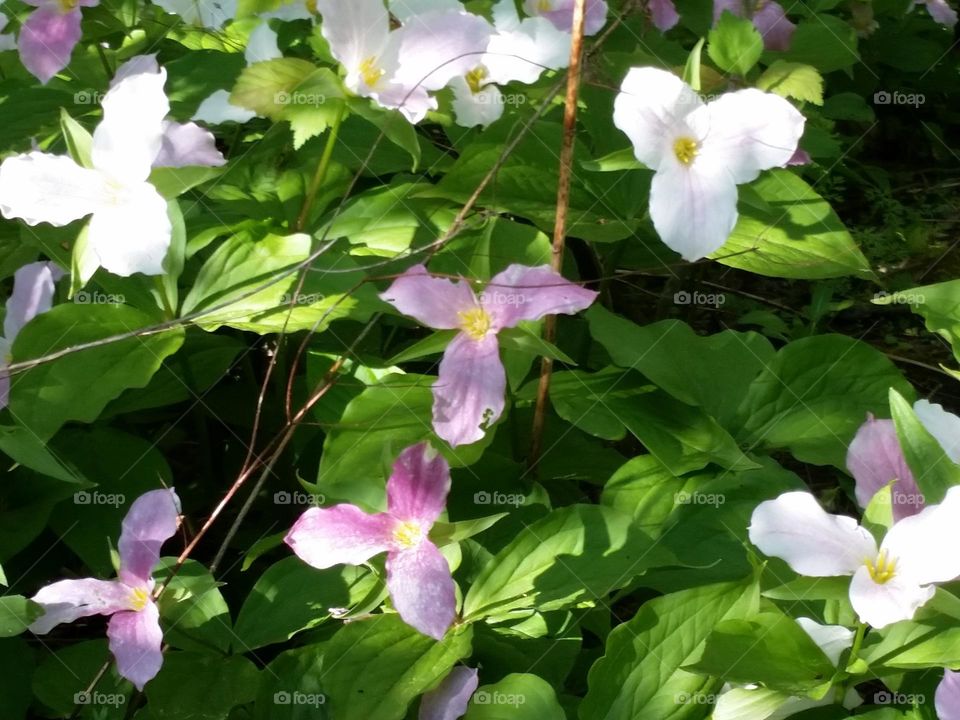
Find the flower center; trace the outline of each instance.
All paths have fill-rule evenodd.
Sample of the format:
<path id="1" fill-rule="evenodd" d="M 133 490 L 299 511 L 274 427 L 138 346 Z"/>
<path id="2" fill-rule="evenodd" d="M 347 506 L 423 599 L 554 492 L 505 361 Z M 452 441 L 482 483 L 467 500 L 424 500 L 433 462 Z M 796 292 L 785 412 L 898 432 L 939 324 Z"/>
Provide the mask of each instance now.
<path id="1" fill-rule="evenodd" d="M 404 521 L 397 526 L 392 533 L 395 541 L 401 548 L 406 549 L 412 548 L 420 544 L 423 540 L 425 535 L 420 524 L 413 521 Z"/>
<path id="2" fill-rule="evenodd" d="M 896 566 L 897 562 L 896 558 L 889 558 L 886 550 L 881 550 L 876 559 L 872 561 L 868 560 L 865 563 L 871 578 L 878 584 L 884 584 L 895 577 Z"/>
<path id="3" fill-rule="evenodd" d="M 59 5 L 62 13 L 68 13 L 76 9 L 78 5 L 79 0 L 59 0 Z"/>
<path id="4" fill-rule="evenodd" d="M 149 600 L 149 595 L 148 591 L 142 588 L 134 588 L 132 591 L 132 596 L 130 602 L 131 606 L 131 610 L 138 611 L 143 610 L 146 606 Z"/>
<path id="5" fill-rule="evenodd" d="M 457 313 L 461 321 L 461 328 L 468 336 L 475 340 L 482 340 L 486 335 L 490 329 L 492 323 L 492 319 L 486 311 L 479 307 Z"/>
<path id="6" fill-rule="evenodd" d="M 465 79 L 468 86 L 473 94 L 478 94 L 482 89 L 485 83 L 484 82 L 488 75 L 488 71 L 486 67 L 482 65 L 478 65 L 478 66 L 466 74 Z"/>
<path id="7" fill-rule="evenodd" d="M 685 165 L 690 165 L 698 155 L 699 151 L 699 143 L 695 140 L 689 137 L 680 137 L 674 141 L 673 150 L 678 160 Z"/>
<path id="8" fill-rule="evenodd" d="M 553 9 L 551 0 L 539 0 L 537 7 L 538 12 L 542 13 L 551 11 Z"/>
<path id="9" fill-rule="evenodd" d="M 315 15 L 318 14 L 318 10 L 316 0 L 306 0 L 305 4 L 307 9 L 310 13 Z"/>
<path id="10" fill-rule="evenodd" d="M 360 64 L 359 73 L 364 83 L 369 87 L 374 87 L 385 73 L 385 71 L 377 66 L 377 58 L 373 56 L 367 58 Z"/>

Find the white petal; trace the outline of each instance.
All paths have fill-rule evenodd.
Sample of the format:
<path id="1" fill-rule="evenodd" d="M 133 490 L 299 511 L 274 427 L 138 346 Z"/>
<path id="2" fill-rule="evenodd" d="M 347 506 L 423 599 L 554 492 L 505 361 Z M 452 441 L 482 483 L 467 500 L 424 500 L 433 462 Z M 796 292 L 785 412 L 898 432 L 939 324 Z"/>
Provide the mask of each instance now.
<path id="1" fill-rule="evenodd" d="M 450 86 L 453 91 L 454 99 L 452 105 L 456 123 L 462 127 L 487 126 L 501 117 L 504 109 L 503 96 L 499 88 L 492 84 L 482 88 L 475 94 L 463 77 L 457 77 L 451 81 Z"/>
<path id="2" fill-rule="evenodd" d="M 654 176 L 651 187 L 649 206 L 651 218 L 662 241 L 689 261 L 695 261 L 708 255 L 723 246 L 737 222 L 737 188 L 730 175 L 698 158 L 687 167 L 674 159 L 672 166 L 666 163 Z"/>
<path id="3" fill-rule="evenodd" d="M 773 500 L 763 502 L 753 512 L 749 533 L 750 541 L 767 555 L 782 558 L 798 574 L 815 577 L 851 575 L 868 560 L 874 559 L 877 554 L 876 544 L 871 535 L 852 518 L 825 513 L 812 494 L 805 492 L 788 492 Z"/>
<path id="4" fill-rule="evenodd" d="M 459 11 L 463 9 L 463 5 L 457 0 L 390 0 L 389 5 L 391 13 L 403 23 L 428 12 L 440 10 L 447 11 Z"/>
<path id="5" fill-rule="evenodd" d="M 913 409 L 928 432 L 935 437 L 947 455 L 956 463 L 960 464 L 960 417 L 947 411 L 939 404 L 933 404 L 926 400 L 918 400 L 914 405 Z"/>
<path id="6" fill-rule="evenodd" d="M 897 575 L 881 585 L 872 579 L 866 565 L 856 571 L 850 587 L 850 601 L 860 620 L 875 628 L 881 628 L 899 621 L 912 619 L 917 609 L 922 606 L 932 598 L 935 591 L 933 586 L 924 587 Z"/>
<path id="7" fill-rule="evenodd" d="M 128 276 L 138 272 L 149 275 L 163 274 L 162 264 L 170 245 L 171 237 L 171 225 L 167 212 L 167 203 L 152 184 L 144 182 L 123 189 L 114 204 L 95 213 L 89 225 L 89 249 L 98 259 L 101 266 L 110 272 L 122 276 Z"/>
<path id="8" fill-rule="evenodd" d="M 890 559 L 896 559 L 896 574 L 912 583 L 921 585 L 952 580 L 960 575 L 960 501 L 960 487 L 954 487 L 949 490 L 940 504 L 928 506 L 917 514 L 901 519 L 888 531 L 881 544 L 881 550 L 886 550 Z"/>
<path id="9" fill-rule="evenodd" d="M 0 166 L 0 212 L 7 218 L 20 218 L 30 225 L 46 222 L 56 226 L 62 226 L 87 215 L 102 207 L 107 198 L 104 177 L 96 171 L 80 167 L 70 157 L 49 155 L 38 151 L 7 158 Z"/>
<path id="10" fill-rule="evenodd" d="M 283 55 L 278 46 L 278 38 L 276 33 L 267 22 L 262 22 L 250 34 L 245 52 L 245 58 L 248 65 L 263 61 L 279 58 Z"/>
<path id="11" fill-rule="evenodd" d="M 634 147 L 634 153 L 638 160 L 652 169 L 658 169 L 665 160 L 675 161 L 672 147 L 675 137 L 687 129 L 685 117 L 704 105 L 695 92 L 679 78 L 669 72 L 654 68 L 634 68 L 629 71 L 622 84 L 614 104 L 614 124 L 627 135 Z"/>
<path id="12" fill-rule="evenodd" d="M 756 179 L 762 170 L 785 166 L 795 153 L 805 125 L 804 116 L 782 97 L 754 89 L 746 89 L 724 95 L 688 117 L 687 121 L 697 134 L 705 139 L 699 153 L 703 159 L 708 159 L 726 168 L 738 185 Z"/>
<path id="13" fill-rule="evenodd" d="M 111 89 L 125 79 L 132 76 L 145 73 L 156 74 L 160 72 L 160 68 L 155 53 L 135 56 L 126 61 L 124 64 L 118 67 L 110 84 Z"/>
<path id="14" fill-rule="evenodd" d="M 465 12 L 449 12 L 440 10 L 419 15 L 411 20 L 397 31 L 399 37 L 398 66 L 392 80 L 409 88 L 423 88 L 427 90 L 437 90 L 446 86 L 452 78 L 465 74 L 477 65 L 488 45 L 493 28 L 484 18 Z"/>
<path id="15" fill-rule="evenodd" d="M 503 0 L 494 8 L 496 32 L 490 40 L 482 62 L 488 69 L 490 80 L 500 84 L 516 81 L 528 84 L 535 82 L 545 70 L 565 68 L 569 61 L 571 35 L 556 28 L 547 18 L 536 17 L 513 21 L 516 17 L 514 8 L 512 17 L 508 14 L 501 19 L 503 12 L 500 7 L 513 9 L 509 0 Z"/>
<path id="16" fill-rule="evenodd" d="M 360 67 L 367 59 L 379 59 L 388 45 L 389 17 L 382 0 L 317 0 L 316 7 L 323 19 L 321 31 L 335 57 L 347 70 L 346 85 L 356 92 L 361 85 Z"/>
<path id="17" fill-rule="evenodd" d="M 834 666 L 838 666 L 840 657 L 844 651 L 852 646 L 854 638 L 854 632 L 844 627 L 835 625 L 823 625 L 809 618 L 801 617 L 796 620 L 801 627 L 831 661 Z"/>
<path id="18" fill-rule="evenodd" d="M 120 183 L 130 184 L 145 180 L 149 175 L 152 164 L 162 146 L 163 122 L 169 111 L 169 103 L 163 89 L 166 77 L 165 69 L 157 73 L 142 73 L 126 77 L 106 94 L 102 102 L 104 117 L 93 134 L 92 158 L 94 167 Z"/>
<path id="19" fill-rule="evenodd" d="M 383 107 L 399 110 L 412 124 L 416 124 L 425 118 L 428 112 L 437 108 L 437 101 L 422 87 L 412 89 L 400 84 L 389 83 L 382 90 L 369 94 Z"/>
<path id="20" fill-rule="evenodd" d="M 219 124 L 225 122 L 231 122 L 244 123 L 256 117 L 256 113 L 232 104 L 229 100 L 231 91 L 225 90 L 218 90 L 202 101 L 192 119 L 212 124 Z"/>

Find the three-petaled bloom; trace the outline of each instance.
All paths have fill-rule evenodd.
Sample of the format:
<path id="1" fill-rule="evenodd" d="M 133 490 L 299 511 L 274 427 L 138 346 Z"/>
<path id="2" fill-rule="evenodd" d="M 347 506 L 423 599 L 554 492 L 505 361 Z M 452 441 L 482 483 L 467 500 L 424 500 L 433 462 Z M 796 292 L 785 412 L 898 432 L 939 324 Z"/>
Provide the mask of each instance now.
<path id="1" fill-rule="evenodd" d="M 158 489 L 143 494 L 134 501 L 123 521 L 118 547 L 120 566 L 117 580 L 106 581 L 92 578 L 59 581 L 41 589 L 31 600 L 44 607 L 45 613 L 29 627 L 35 634 L 46 634 L 58 624 L 97 614 L 110 616 L 107 632 L 110 649 L 116 660 L 119 674 L 140 689 L 159 672 L 162 662 L 162 633 L 159 622 L 159 610 L 152 596 L 154 586 L 153 571 L 159 561 L 161 545 L 177 531 L 180 511 L 179 499 L 173 489 Z"/>
<path id="2" fill-rule="evenodd" d="M 74 48 L 81 38 L 81 7 L 93 7 L 99 4 L 99 0 L 24 0 L 36 8 L 22 25 L 19 38 L 19 51 L 21 60 L 28 71 L 44 84 L 68 64 Z"/>
<path id="3" fill-rule="evenodd" d="M 387 484 L 387 513 L 368 514 L 355 505 L 341 504 L 328 508 L 313 507 L 304 512 L 285 537 L 285 541 L 299 557 L 313 567 L 324 569 L 340 564 L 358 565 L 383 552 L 387 553 L 387 586 L 395 608 L 405 622 L 422 633 L 439 640 L 453 623 L 456 613 L 455 588 L 448 563 L 438 548 L 428 537 L 429 531 L 444 509 L 451 482 L 448 462 L 425 442 L 406 448 L 399 456 Z"/>
<path id="4" fill-rule="evenodd" d="M 6 407 L 9 399 L 10 379 L 2 370 L 10 364 L 13 342 L 20 331 L 30 320 L 51 308 L 55 291 L 55 284 L 64 274 L 61 268 L 51 262 L 34 262 L 21 267 L 15 272 L 13 290 L 6 304 L 6 311 L 3 324 L 4 335 L 0 339 L 0 409 Z"/>
<path id="5" fill-rule="evenodd" d="M 456 281 L 430 276 L 423 265 L 415 265 L 398 277 L 380 297 L 403 313 L 434 329 L 460 331 L 447 346 L 439 367 L 438 379 L 433 388 L 433 426 L 438 436 L 454 446 L 472 443 L 483 438 L 486 428 L 501 416 L 505 403 L 506 376 L 499 352 L 498 333 L 525 320 L 537 320 L 552 314 L 573 314 L 589 307 L 597 296 L 596 292 L 588 290 L 566 280 L 548 266 L 532 267 L 514 264 L 492 278 L 482 293 L 477 297 L 466 280 Z"/>
<path id="6" fill-rule="evenodd" d="M 466 713 L 470 701 L 479 684 L 478 673 L 477 669 L 464 666 L 457 666 L 450 671 L 437 687 L 423 695 L 419 709 L 418 720 L 456 720 Z"/>
<path id="7" fill-rule="evenodd" d="M 946 668 L 943 679 L 939 684 L 935 693 L 935 706 L 938 720 L 960 720 L 960 673 Z"/>
<path id="8" fill-rule="evenodd" d="M 762 170 L 784 166 L 794 157 L 806 120 L 785 98 L 753 89 L 738 90 L 705 104 L 689 86 L 668 71 L 652 68 L 632 68 L 624 80 L 614 106 L 614 124 L 630 138 L 636 158 L 654 171 L 648 208 L 655 227 L 663 242 L 692 262 L 722 248 L 737 222 L 737 185 L 755 180 Z"/>
<path id="9" fill-rule="evenodd" d="M 138 272 L 150 275 L 160 275 L 171 240 L 171 224 L 167 212 L 167 203 L 148 178 L 154 165 L 222 164 L 223 159 L 213 146 L 212 136 L 195 124 L 179 125 L 165 120 L 170 108 L 163 87 L 167 75 L 150 56 L 137 57 L 118 70 L 118 80 L 102 99 L 103 119 L 94 132 L 91 152 L 92 168 L 83 167 L 68 156 L 57 156 L 36 151 L 7 158 L 0 166 L 0 210 L 5 218 L 20 218 L 32 226 L 42 221 L 60 227 L 91 214 L 85 243 L 76 259 L 82 282 L 89 278 L 98 266 L 123 277 Z"/>
<path id="10" fill-rule="evenodd" d="M 773 0 L 714 0 L 714 21 L 718 22 L 723 12 L 728 11 L 737 16 L 752 20 L 754 26 L 763 38 L 764 46 L 767 50 L 780 51 L 788 51 L 797 26 L 788 19 L 782 6 Z"/>
<path id="11" fill-rule="evenodd" d="M 924 500 L 905 458 L 892 420 L 878 419 L 869 414 L 867 421 L 860 427 L 849 447 L 846 462 L 847 467 L 855 481 L 855 492 L 859 504 L 865 508 L 876 493 L 892 482 L 891 500 L 893 517 L 895 521 L 917 513 L 924 507 Z M 960 463 L 960 417 L 946 411 L 941 405 L 921 399 L 914 404 L 914 410 L 923 425 L 939 443 L 947 455 L 955 462 Z"/>
<path id="12" fill-rule="evenodd" d="M 812 577 L 853 576 L 849 591 L 850 602 L 862 621 L 878 629 L 898 621 L 912 619 L 916 611 L 933 597 L 936 583 L 951 581 L 960 574 L 960 486 L 949 489 L 942 502 L 896 522 L 885 535 L 879 549 L 872 535 L 852 518 L 827 514 L 809 492 L 789 492 L 759 505 L 753 513 L 749 533 L 750 541 L 767 555 L 781 558 L 798 574 Z"/>
<path id="13" fill-rule="evenodd" d="M 568 32 L 572 32 L 573 16 L 576 0 L 524 0 L 524 10 L 528 15 L 545 17 L 559 29 Z M 606 0 L 585 0 L 584 15 L 584 34 L 593 35 L 600 31 L 606 22 L 608 8 Z"/>

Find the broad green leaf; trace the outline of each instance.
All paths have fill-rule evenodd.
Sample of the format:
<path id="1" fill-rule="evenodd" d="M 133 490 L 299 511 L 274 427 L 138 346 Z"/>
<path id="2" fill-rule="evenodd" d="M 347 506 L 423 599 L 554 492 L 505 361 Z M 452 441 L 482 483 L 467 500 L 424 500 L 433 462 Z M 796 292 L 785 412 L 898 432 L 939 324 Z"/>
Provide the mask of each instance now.
<path id="1" fill-rule="evenodd" d="M 3 702 L 5 718 L 9 720 L 27 720 L 29 708 L 34 699 L 31 684 L 36 662 L 31 648 L 25 640 L 18 638 L 0 639 L 0 694 L 3 698 Z"/>
<path id="2" fill-rule="evenodd" d="M 848 276 L 870 279 L 874 277 L 868 262 L 856 245 L 847 229 L 828 203 L 801 178 L 788 170 L 776 169 L 763 174 L 751 187 L 767 203 L 769 211 L 741 202 L 739 221 L 724 246 L 711 256 L 722 264 L 766 276 L 812 280 Z"/>
<path id="3" fill-rule="evenodd" d="M 581 720 L 682 720 L 707 717 L 711 706 L 704 698 L 716 693 L 722 685 L 721 680 L 688 672 L 681 668 L 691 659 L 717 623 L 726 618 L 744 617 L 757 608 L 757 587 L 751 580 L 692 588 L 653 599 L 644 604 L 633 618 L 615 628 L 607 638 L 605 653 L 591 668 L 588 675 L 589 689 L 578 710 Z"/>
<path id="4" fill-rule="evenodd" d="M 471 520 L 466 520 L 452 523 L 436 522 L 430 532 L 430 539 L 439 547 L 466 539 L 483 532 L 508 515 L 510 513 L 500 513 Z"/>
<path id="5" fill-rule="evenodd" d="M 819 72 L 813 67 L 808 65 L 778 60 L 769 67 L 757 81 L 758 88 L 787 98 L 791 98 L 823 106 L 823 79 Z"/>
<path id="6" fill-rule="evenodd" d="M 330 659 L 323 677 L 330 714 L 338 720 L 400 720 L 406 716 L 408 706 L 416 697 L 437 684 L 457 662 L 470 654 L 472 629 L 468 626 L 451 629 L 442 641 L 437 642 L 409 627 L 396 614 L 378 616 L 344 625 L 327 644 L 325 654 Z"/>
<path id="7" fill-rule="evenodd" d="M 106 638 L 91 641 L 75 642 L 48 654 L 38 655 L 38 664 L 33 676 L 32 690 L 37 700 L 61 716 L 66 717 L 76 709 L 78 699 L 83 699 L 81 694 L 87 689 L 105 662 L 111 661 Z M 111 704 L 125 709 L 131 686 L 109 672 L 96 687 L 101 696 L 102 705 Z"/>
<path id="8" fill-rule="evenodd" d="M 86 168 L 93 168 L 91 153 L 92 149 L 92 136 L 86 129 L 70 116 L 66 110 L 61 107 L 60 124 L 69 155 L 76 163 Z"/>
<path id="9" fill-rule="evenodd" d="M 106 405 L 125 390 L 145 386 L 165 358 L 178 350 L 183 341 L 183 329 L 172 329 L 163 332 L 129 338 L 70 353 L 55 360 L 37 365 L 17 376 L 13 383 L 10 402 L 10 409 L 23 425 L 42 439 L 51 437 L 64 423 L 73 420 L 89 423 L 95 420 Z M 137 331 L 151 325 L 150 318 L 132 307 L 114 304 L 84 305 L 70 303 L 57 306 L 34 319 L 18 335 L 13 347 L 14 362 L 20 362 L 40 358 L 63 349 Z"/>
<path id="10" fill-rule="evenodd" d="M 960 467 L 954 463 L 941 446 L 920 421 L 910 404 L 895 389 L 891 388 L 889 398 L 891 411 L 902 450 L 926 504 L 930 505 L 939 503 L 950 488 L 960 484 Z"/>
<path id="11" fill-rule="evenodd" d="M 856 30 L 844 19 L 830 14 L 820 13 L 800 21 L 791 39 L 790 49 L 782 56 L 788 61 L 811 65 L 822 73 L 826 73 L 850 67 L 860 62 Z"/>
<path id="12" fill-rule="evenodd" d="M 224 173 L 224 168 L 220 167 L 198 166 L 188 166 L 180 168 L 160 167 L 152 169 L 149 180 L 163 197 L 169 200 L 174 199 L 193 188 L 216 178 Z"/>
<path id="13" fill-rule="evenodd" d="M 511 610 L 532 608 L 543 612 L 569 607 L 584 601 L 602 600 L 609 592 L 628 583 L 631 579 L 659 560 L 660 556 L 649 552 L 652 546 L 650 539 L 633 525 L 629 516 L 606 507 L 591 505 L 574 505 L 556 510 L 526 528 L 488 563 L 471 586 L 464 600 L 463 614 L 466 619 L 485 619 L 494 622 L 505 617 Z"/>
<path id="14" fill-rule="evenodd" d="M 233 634 L 229 609 L 219 589 L 219 585 L 203 565 L 193 560 L 187 560 L 170 581 L 158 602 L 166 641 L 178 648 L 206 653 L 225 653 L 229 648 Z M 154 572 L 157 582 L 165 581 L 175 563 L 175 558 L 162 558 Z"/>
<path id="15" fill-rule="evenodd" d="M 150 712 L 157 717 L 172 720 L 225 720 L 233 707 L 252 702 L 255 696 L 260 672 L 250 660 L 240 656 L 219 657 L 215 655 L 203 655 L 186 652 L 170 652 L 165 655 L 163 665 L 158 675 L 146 685 L 145 691 Z"/>
<path id="16" fill-rule="evenodd" d="M 711 716 L 711 720 L 767 720 L 775 715 L 777 710 L 793 699 L 790 695 L 761 687 L 752 687 L 746 688 L 734 687 L 722 692 L 717 699 L 717 703 Z"/>
<path id="17" fill-rule="evenodd" d="M 284 652 L 273 659 L 261 675 L 253 716 L 255 720 L 324 720 L 330 717 L 327 706 L 327 698 L 323 683 L 325 671 L 324 644 L 313 644 Z"/>
<path id="18" fill-rule="evenodd" d="M 557 699 L 556 693 L 549 683 L 535 675 L 525 673 L 509 674 L 495 684 L 480 686 L 471 698 L 464 720 L 566 720 L 566 714 Z"/>
<path id="19" fill-rule="evenodd" d="M 442 353 L 459 331 L 455 330 L 440 330 L 432 333 L 426 337 L 414 343 L 384 362 L 384 367 L 392 367 L 407 362 Z"/>
<path id="20" fill-rule="evenodd" d="M 746 75 L 758 61 L 763 51 L 763 38 L 750 19 L 738 17 L 726 9 L 709 33 L 707 50 L 709 57 L 725 72 L 738 75 Z"/>
<path id="21" fill-rule="evenodd" d="M 43 614 L 43 607 L 20 595 L 2 595 L 0 599 L 0 638 L 4 638 L 18 635 L 26 631 L 29 625 Z"/>
<path id="22" fill-rule="evenodd" d="M 925 668 L 960 667 L 960 629 L 955 618 L 937 614 L 927 613 L 920 619 L 899 622 L 882 629 L 870 632 L 860 657 L 867 662 L 875 674 L 882 668 L 908 670 Z"/>
<path id="23" fill-rule="evenodd" d="M 764 591 L 762 596 L 777 600 L 783 600 L 793 603 L 821 600 L 846 600 L 849 596 L 850 579 L 845 577 L 813 578 L 800 577 Z"/>
<path id="24" fill-rule="evenodd" d="M 643 378 L 636 373 L 625 372 L 612 367 L 594 373 L 575 371 L 562 371 L 553 373 L 550 385 L 550 401 L 559 416 L 576 427 L 594 436 L 609 440 L 620 440 L 626 435 L 626 427 L 610 404 L 615 401 L 631 402 L 631 398 L 643 393 L 653 391 L 649 385 L 643 386 Z M 538 382 L 534 380 L 521 392 L 520 397 L 534 398 Z"/>
<path id="25" fill-rule="evenodd" d="M 364 98 L 351 97 L 347 100 L 350 111 L 370 123 L 383 133 L 386 138 L 399 148 L 403 149 L 409 154 L 412 161 L 411 172 L 416 172 L 422 158 L 422 150 L 415 126 L 408 121 L 399 111 L 384 109 Z"/>
<path id="26" fill-rule="evenodd" d="M 32 431 L 20 425 L 2 425 L 0 429 L 0 450 L 15 462 L 44 475 L 69 483 L 83 482 L 83 478 L 67 459 L 60 457 L 52 451 L 45 442 Z"/>
<path id="27" fill-rule="evenodd" d="M 913 312 L 923 317 L 929 331 L 939 334 L 950 343 L 956 358 L 960 361 L 960 280 L 953 280 L 942 283 L 915 288 L 895 293 L 879 293 L 874 299 L 875 303 L 885 305 L 907 304 Z"/>

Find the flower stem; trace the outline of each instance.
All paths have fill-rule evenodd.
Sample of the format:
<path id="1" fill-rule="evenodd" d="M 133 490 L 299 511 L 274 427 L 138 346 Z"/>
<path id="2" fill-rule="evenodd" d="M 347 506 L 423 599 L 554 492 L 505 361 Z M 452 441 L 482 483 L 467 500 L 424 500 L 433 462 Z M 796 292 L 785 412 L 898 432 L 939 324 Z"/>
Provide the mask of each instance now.
<path id="1" fill-rule="evenodd" d="M 338 137 L 339 130 L 346 113 L 346 102 L 343 101 L 331 126 L 329 135 L 315 173 L 307 190 L 304 202 L 293 229 L 297 232 L 302 231 L 306 224 L 316 195 L 326 178 L 333 151 Z"/>

